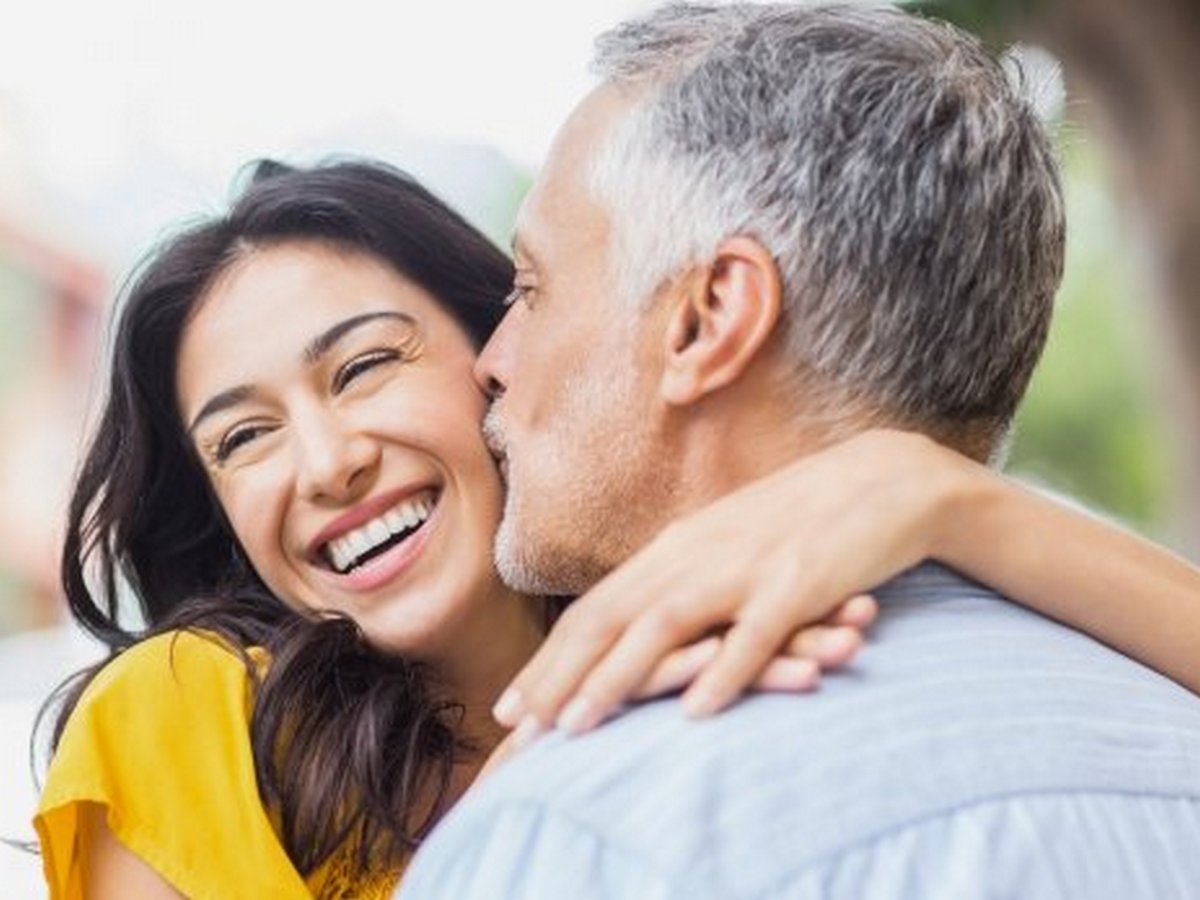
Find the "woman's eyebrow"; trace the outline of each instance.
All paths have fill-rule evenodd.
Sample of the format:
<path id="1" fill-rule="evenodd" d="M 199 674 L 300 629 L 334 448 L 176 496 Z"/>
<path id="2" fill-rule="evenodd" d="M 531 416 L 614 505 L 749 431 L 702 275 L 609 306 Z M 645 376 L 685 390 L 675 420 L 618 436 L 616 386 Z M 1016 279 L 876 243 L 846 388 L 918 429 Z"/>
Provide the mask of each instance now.
<path id="1" fill-rule="evenodd" d="M 309 365 L 315 364 L 346 335 L 359 327 L 380 319 L 391 319 L 398 320 L 414 328 L 418 325 L 413 317 L 405 313 L 392 310 L 366 313 L 351 317 L 334 325 L 316 337 L 308 344 L 303 353 L 304 362 Z"/>
<path id="2" fill-rule="evenodd" d="M 388 310 L 361 314 L 342 320 L 315 337 L 304 349 L 302 357 L 306 365 L 314 365 L 350 332 L 369 323 L 383 319 L 397 320 L 413 328 L 418 327 L 415 318 L 403 312 Z M 203 405 L 186 430 L 190 436 L 205 418 L 240 404 L 253 396 L 255 390 L 249 385 L 239 385 L 217 393 Z"/>
<path id="3" fill-rule="evenodd" d="M 247 385 L 240 385 L 217 393 L 204 404 L 187 428 L 187 435 L 192 435 L 203 420 L 208 417 L 239 404 L 250 398 L 253 394 L 253 388 Z"/>

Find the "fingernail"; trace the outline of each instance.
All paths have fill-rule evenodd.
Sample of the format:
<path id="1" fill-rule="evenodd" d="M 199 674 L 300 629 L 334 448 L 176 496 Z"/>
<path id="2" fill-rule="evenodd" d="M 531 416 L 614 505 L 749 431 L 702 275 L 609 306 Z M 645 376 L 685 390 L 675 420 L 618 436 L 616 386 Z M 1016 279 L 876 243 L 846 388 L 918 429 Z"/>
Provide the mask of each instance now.
<path id="1" fill-rule="evenodd" d="M 529 714 L 522 719 L 512 735 L 512 745 L 515 750 L 523 749 L 535 740 L 543 731 L 541 724 L 534 715 Z"/>
<path id="2" fill-rule="evenodd" d="M 580 734 L 590 729 L 594 724 L 594 708 L 588 698 L 580 696 L 573 699 L 564 709 L 558 718 L 557 725 L 561 730 L 573 735 Z"/>
<path id="3" fill-rule="evenodd" d="M 858 646 L 859 642 L 859 633 L 852 629 L 844 629 L 821 634 L 818 639 L 818 646 L 820 651 L 825 654 L 834 654 L 843 652 Z"/>
<path id="4" fill-rule="evenodd" d="M 690 718 L 701 718 L 711 714 L 715 710 L 717 698 L 710 692 L 701 690 L 702 691 L 688 691 L 684 696 L 682 701 L 685 712 Z"/>
<path id="5" fill-rule="evenodd" d="M 507 725 L 510 729 L 520 721 L 523 703 L 521 697 L 521 692 L 514 688 L 507 688 L 492 708 L 492 717 L 502 725 Z"/>

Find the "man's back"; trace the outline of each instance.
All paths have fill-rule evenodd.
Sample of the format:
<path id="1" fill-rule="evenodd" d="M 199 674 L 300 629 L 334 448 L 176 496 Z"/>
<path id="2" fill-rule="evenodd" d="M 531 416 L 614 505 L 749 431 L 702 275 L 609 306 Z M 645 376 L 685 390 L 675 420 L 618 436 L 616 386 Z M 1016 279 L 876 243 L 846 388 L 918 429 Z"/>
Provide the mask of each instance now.
<path id="1" fill-rule="evenodd" d="M 546 738 L 504 767 L 453 813 L 421 853 L 404 885 L 405 897 L 504 898 L 651 898 L 920 897 L 1200 897 L 1200 699 L 1082 635 L 1038 617 L 937 566 L 924 566 L 880 592 L 883 611 L 874 643 L 855 672 L 831 679 L 813 697 L 759 696 L 710 721 L 689 723 L 672 700 L 642 706 L 584 739 Z"/>

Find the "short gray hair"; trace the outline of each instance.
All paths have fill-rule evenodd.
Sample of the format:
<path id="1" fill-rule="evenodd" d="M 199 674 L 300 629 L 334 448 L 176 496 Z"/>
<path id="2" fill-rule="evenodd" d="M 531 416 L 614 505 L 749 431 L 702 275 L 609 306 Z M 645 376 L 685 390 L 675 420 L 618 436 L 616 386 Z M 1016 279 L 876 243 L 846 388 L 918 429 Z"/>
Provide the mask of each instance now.
<path id="1" fill-rule="evenodd" d="M 1056 162 L 1041 121 L 1005 68 L 974 38 L 954 28 L 890 8 L 858 5 L 713 5 L 675 4 L 618 26 L 598 38 L 593 68 L 601 78 L 635 92 L 634 107 L 593 155 L 590 188 L 613 215 L 613 265 L 626 297 L 644 298 L 685 265 L 706 259 L 726 236 L 753 235 L 774 255 L 784 284 L 784 339 L 795 365 L 796 387 L 822 384 L 839 404 L 857 401 L 892 421 L 937 430 L 982 427 L 986 453 L 1001 439 L 1022 396 L 1044 342 L 1063 263 L 1065 222 Z"/>

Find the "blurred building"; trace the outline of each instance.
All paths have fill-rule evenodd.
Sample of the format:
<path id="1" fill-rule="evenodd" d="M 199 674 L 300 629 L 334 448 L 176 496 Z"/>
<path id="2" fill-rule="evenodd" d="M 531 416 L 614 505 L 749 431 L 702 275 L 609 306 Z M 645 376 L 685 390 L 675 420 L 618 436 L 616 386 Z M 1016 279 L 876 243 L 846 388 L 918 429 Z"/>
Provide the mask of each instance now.
<path id="1" fill-rule="evenodd" d="M 0 634 L 54 622 L 61 617 L 57 585 L 57 552 L 67 488 L 74 465 L 108 281 L 78 228 L 57 220 L 24 156 L 19 121 L 13 110 L 0 104 Z"/>

